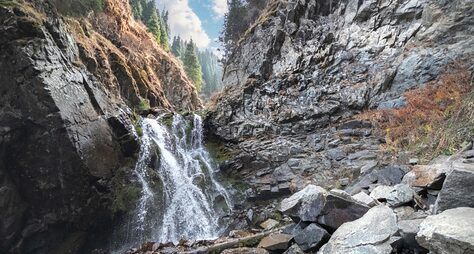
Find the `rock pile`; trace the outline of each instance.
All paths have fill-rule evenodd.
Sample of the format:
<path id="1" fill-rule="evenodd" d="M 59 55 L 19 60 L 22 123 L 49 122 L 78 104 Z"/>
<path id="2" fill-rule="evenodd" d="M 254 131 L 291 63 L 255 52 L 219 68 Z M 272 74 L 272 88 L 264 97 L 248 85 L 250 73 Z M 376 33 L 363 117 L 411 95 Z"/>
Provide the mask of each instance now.
<path id="1" fill-rule="evenodd" d="M 474 181 L 474 163 L 468 160 L 474 150 L 468 150 L 451 157 L 438 159 L 436 164 L 414 166 L 412 170 L 403 175 L 393 167 L 394 171 L 390 174 L 383 169 L 366 173 L 346 189 L 352 192 L 356 189 L 360 191 L 352 195 L 342 190 L 328 190 L 311 184 L 281 201 L 278 209 L 294 221 L 281 231 L 270 234 L 262 239 L 258 247 L 273 253 L 315 253 L 322 254 L 355 253 L 443 253 L 474 253 L 474 206 L 472 202 Z"/>

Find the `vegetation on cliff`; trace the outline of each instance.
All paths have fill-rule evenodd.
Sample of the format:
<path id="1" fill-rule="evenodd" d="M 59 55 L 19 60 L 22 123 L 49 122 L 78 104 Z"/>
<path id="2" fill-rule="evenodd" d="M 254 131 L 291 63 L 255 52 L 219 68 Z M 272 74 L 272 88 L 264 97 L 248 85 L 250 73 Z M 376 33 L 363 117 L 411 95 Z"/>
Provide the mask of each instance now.
<path id="1" fill-rule="evenodd" d="M 438 79 L 413 90 L 407 91 L 405 95 L 407 101 L 406 106 L 401 108 L 369 111 L 361 114 L 360 118 L 372 121 L 381 129 L 386 139 L 386 149 L 393 151 L 410 151 L 419 155 L 424 159 L 428 161 L 441 154 L 451 155 L 458 151 L 465 145 L 464 141 L 474 140 L 474 103 L 473 80 L 470 71 L 459 62 L 452 66 Z"/>

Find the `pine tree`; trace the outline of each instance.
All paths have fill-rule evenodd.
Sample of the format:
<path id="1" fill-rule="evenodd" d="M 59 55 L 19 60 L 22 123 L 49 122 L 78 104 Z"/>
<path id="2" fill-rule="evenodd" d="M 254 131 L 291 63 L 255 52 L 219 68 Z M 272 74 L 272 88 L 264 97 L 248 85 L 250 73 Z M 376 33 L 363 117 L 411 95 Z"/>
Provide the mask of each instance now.
<path id="1" fill-rule="evenodd" d="M 161 34 L 160 37 L 160 43 L 162 46 L 164 50 L 169 51 L 169 39 L 167 30 L 166 26 L 167 26 L 163 20 L 163 18 L 160 23 L 160 30 Z"/>
<path id="2" fill-rule="evenodd" d="M 155 10 L 151 13 L 147 23 L 148 30 L 152 33 L 156 41 L 159 43 L 161 42 L 161 22 L 157 12 L 156 9 L 152 9 Z"/>
<path id="3" fill-rule="evenodd" d="M 132 10 L 133 16 L 134 14 L 135 19 L 140 20 L 142 19 L 143 14 L 143 10 L 142 1 L 140 0 L 131 0 L 130 2 Z"/>
<path id="4" fill-rule="evenodd" d="M 183 62 L 187 76 L 191 79 L 199 92 L 201 91 L 203 82 L 202 75 L 201 65 L 200 65 L 196 51 L 196 48 L 194 43 L 192 39 L 191 39 L 189 43 L 186 46 L 186 51 L 185 53 Z"/>
<path id="5" fill-rule="evenodd" d="M 154 15 L 159 16 L 159 12 L 158 14 L 156 8 L 154 1 L 155 0 L 142 0 L 142 4 L 141 2 L 143 8 L 142 17 L 142 21 L 146 24 L 148 24 Z"/>
<path id="6" fill-rule="evenodd" d="M 165 26 L 166 32 L 169 36 L 170 34 L 169 17 L 169 12 L 167 10 L 163 10 L 162 13 L 161 17 L 162 17 L 163 22 Z"/>
<path id="7" fill-rule="evenodd" d="M 182 59 L 184 54 L 183 54 L 181 38 L 179 36 L 175 36 L 173 39 L 172 48 L 171 50 L 172 52 L 177 58 Z"/>

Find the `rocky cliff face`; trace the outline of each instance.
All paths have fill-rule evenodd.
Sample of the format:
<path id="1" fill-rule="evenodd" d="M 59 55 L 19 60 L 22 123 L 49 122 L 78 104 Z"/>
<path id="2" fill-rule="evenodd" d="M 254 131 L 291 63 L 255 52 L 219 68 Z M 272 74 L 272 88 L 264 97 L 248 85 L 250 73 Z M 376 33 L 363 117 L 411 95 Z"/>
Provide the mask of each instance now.
<path id="1" fill-rule="evenodd" d="M 126 0 L 106 0 L 105 12 L 94 18 L 62 18 L 50 4 L 41 1 L 20 1 L 9 7 L 0 3 L 0 225 L 0 253 L 77 253 L 88 239 L 101 234 L 102 227 L 111 221 L 117 208 L 112 207 L 118 197 L 130 193 L 123 189 L 130 180 L 134 157 L 138 147 L 138 138 L 133 126 L 134 117 L 131 110 L 147 99 L 152 106 L 178 110 L 194 110 L 201 106 L 196 90 L 175 59 L 156 45 L 147 33 L 144 26 L 134 22 Z"/>
<path id="2" fill-rule="evenodd" d="M 286 194 L 292 186 L 298 188 L 309 182 L 324 186 L 336 185 L 338 179 L 346 177 L 350 178 L 377 166 L 381 153 L 378 146 L 384 141 L 372 135 L 371 123 L 347 120 L 364 109 L 383 109 L 403 106 L 405 102 L 402 92 L 422 85 L 437 78 L 451 62 L 460 61 L 471 67 L 473 52 L 473 1 L 389 0 L 292 0 L 272 2 L 255 25 L 246 32 L 228 61 L 223 82 L 229 86 L 216 98 L 208 118 L 208 130 L 220 140 L 230 141 L 227 151 L 237 157 L 223 165 L 224 169 L 235 170 L 244 175 L 250 184 L 246 197 L 260 198 L 271 197 Z"/>

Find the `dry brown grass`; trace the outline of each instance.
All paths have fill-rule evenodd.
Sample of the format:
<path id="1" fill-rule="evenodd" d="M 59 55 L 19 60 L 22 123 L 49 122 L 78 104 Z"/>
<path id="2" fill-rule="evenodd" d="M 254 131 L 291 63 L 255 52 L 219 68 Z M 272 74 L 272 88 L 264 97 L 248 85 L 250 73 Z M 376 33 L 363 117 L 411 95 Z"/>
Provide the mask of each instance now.
<path id="1" fill-rule="evenodd" d="M 370 120 L 382 131 L 386 138 L 386 149 L 394 151 L 405 150 L 411 151 L 428 160 L 442 153 L 451 154 L 458 150 L 464 141 L 474 140 L 474 96 L 471 71 L 458 63 L 450 67 L 448 71 L 437 80 L 428 84 L 422 88 L 415 89 L 404 93 L 408 104 L 404 107 L 398 109 L 369 111 L 359 115 L 361 119 Z"/>

